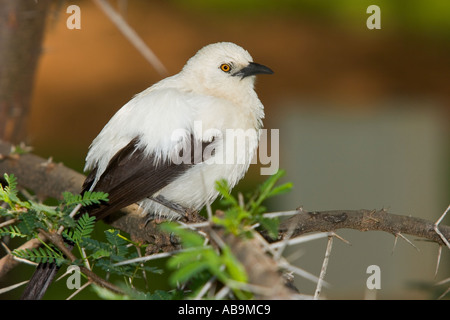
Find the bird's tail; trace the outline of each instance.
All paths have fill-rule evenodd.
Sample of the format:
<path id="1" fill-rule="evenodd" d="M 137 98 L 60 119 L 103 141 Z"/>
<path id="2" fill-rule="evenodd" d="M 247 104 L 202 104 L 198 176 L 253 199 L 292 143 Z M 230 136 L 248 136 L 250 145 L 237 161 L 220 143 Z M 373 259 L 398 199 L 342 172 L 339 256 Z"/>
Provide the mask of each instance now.
<path id="1" fill-rule="evenodd" d="M 59 267 L 54 263 L 39 263 L 32 277 L 28 283 L 21 297 L 21 300 L 38 300 L 42 299 L 48 288 L 53 281 L 59 269 Z M 96 216 L 96 212 L 104 210 L 105 205 L 92 204 L 92 205 L 83 207 L 78 213 L 78 215 L 88 212 L 92 216 Z M 94 180 L 95 175 L 95 171 L 90 174 L 83 184 L 82 190 L 80 194 L 82 195 L 89 190 Z M 64 240 L 71 251 L 73 247 L 73 243 L 69 243 L 68 239 L 64 239 Z"/>
<path id="2" fill-rule="evenodd" d="M 54 263 L 40 263 L 36 269 L 26 288 L 21 297 L 21 300 L 38 300 L 42 299 L 50 284 L 51 284 L 59 269 L 59 267 Z"/>

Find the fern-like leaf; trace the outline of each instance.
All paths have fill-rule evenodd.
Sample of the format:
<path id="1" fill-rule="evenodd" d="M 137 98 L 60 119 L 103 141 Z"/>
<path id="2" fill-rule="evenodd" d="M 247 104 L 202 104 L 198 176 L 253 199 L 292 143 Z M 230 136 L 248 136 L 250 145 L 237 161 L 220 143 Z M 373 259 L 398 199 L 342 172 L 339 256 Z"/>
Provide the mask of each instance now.
<path id="1" fill-rule="evenodd" d="M 7 186 L 3 187 L 4 186 L 0 185 L 0 201 L 2 201 L 8 203 L 11 208 L 14 208 L 14 203 L 18 203 L 22 204 L 20 200 L 17 195 L 17 179 L 13 174 L 9 175 L 5 172 L 4 177 L 5 181 L 7 182 Z"/>
<path id="2" fill-rule="evenodd" d="M 5 173 L 4 176 L 5 179 L 8 185 L 8 186 L 5 187 L 5 191 L 11 195 L 17 195 L 17 179 L 14 175 L 14 174 L 9 175 Z"/>
<path id="3" fill-rule="evenodd" d="M 237 200 L 230 194 L 230 188 L 226 180 L 222 179 L 223 180 L 216 181 L 216 190 L 219 191 L 219 192 L 222 197 L 222 203 L 225 205 L 237 206 L 239 205 Z"/>
<path id="4" fill-rule="evenodd" d="M 107 193 L 86 191 L 83 195 L 78 195 L 80 194 L 75 195 L 69 192 L 63 192 L 63 196 L 65 204 L 68 206 L 81 204 L 83 206 L 88 206 L 94 204 L 101 204 L 99 203 L 108 201 L 108 195 Z"/>
<path id="5" fill-rule="evenodd" d="M 107 244 L 94 239 L 86 238 L 82 240 L 82 246 L 87 250 L 92 252 L 91 256 L 95 259 L 96 259 L 104 257 L 108 257 L 113 254 L 114 254 L 114 250 L 111 246 Z"/>
<path id="6" fill-rule="evenodd" d="M 63 236 L 67 239 L 75 243 L 79 243 L 81 241 L 86 238 L 89 238 L 94 228 L 95 222 L 95 217 L 90 217 L 89 214 L 85 213 L 78 220 L 76 225 L 75 230 L 64 231 Z"/>
<path id="7" fill-rule="evenodd" d="M 38 263 L 55 263 L 60 266 L 65 260 L 61 252 L 47 248 L 39 247 L 40 248 L 24 249 L 16 249 L 11 252 L 16 257 L 28 260 Z"/>
<path id="8" fill-rule="evenodd" d="M 95 222 L 95 217 L 90 217 L 89 214 L 85 213 L 78 220 L 75 232 L 77 235 L 78 239 L 85 238 L 89 238 L 94 228 Z"/>
<path id="9" fill-rule="evenodd" d="M 128 252 L 127 241 L 123 239 L 120 235 L 118 230 L 106 230 L 105 233 L 107 241 L 110 243 L 115 252 L 114 253 L 111 257 L 116 261 L 120 261 L 125 259 L 124 258 Z"/>
<path id="10" fill-rule="evenodd" d="M 25 212 L 21 214 L 20 218 L 21 222 L 17 225 L 18 229 L 24 234 L 32 235 L 38 225 L 38 219 L 34 212 Z"/>
<path id="11" fill-rule="evenodd" d="M 28 235 L 21 232 L 21 231 L 18 227 L 14 225 L 12 225 L 2 228 L 0 228 L 0 237 L 6 236 L 10 236 L 12 238 L 17 237 L 24 238 L 28 237 Z"/>

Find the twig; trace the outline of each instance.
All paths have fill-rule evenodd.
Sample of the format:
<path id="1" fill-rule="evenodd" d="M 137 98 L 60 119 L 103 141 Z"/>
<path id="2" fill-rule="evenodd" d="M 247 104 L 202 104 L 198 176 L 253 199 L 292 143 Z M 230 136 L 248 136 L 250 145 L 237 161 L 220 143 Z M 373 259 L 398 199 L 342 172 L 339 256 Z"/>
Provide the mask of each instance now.
<path id="1" fill-rule="evenodd" d="M 280 256 L 276 261 L 279 268 L 295 273 L 297 275 L 315 283 L 319 282 L 318 281 L 318 277 L 298 267 L 294 266 L 284 257 Z M 258 233 L 254 234 L 256 240 L 262 245 L 264 250 L 275 256 L 276 253 L 275 249 L 284 245 L 282 241 L 276 242 L 272 244 L 268 244 L 266 240 Z M 292 245 L 296 244 L 303 243 L 321 238 L 328 236 L 328 233 L 317 233 L 319 234 L 306 235 L 295 238 L 289 240 L 287 244 Z M 324 284 L 328 287 L 328 282 Z"/>
<path id="2" fill-rule="evenodd" d="M 328 233 L 322 232 L 318 233 L 316 233 L 308 235 L 299 236 L 295 238 L 289 239 L 286 244 L 288 245 L 292 245 L 299 244 L 319 239 L 323 238 L 328 236 Z M 286 240 L 283 240 L 270 244 L 270 248 L 275 249 L 284 246 L 284 241 Z"/>
<path id="3" fill-rule="evenodd" d="M 0 228 L 2 228 L 11 224 L 15 224 L 13 223 L 17 222 L 17 220 L 13 218 L 14 219 L 10 219 L 2 223 L 0 223 Z"/>
<path id="4" fill-rule="evenodd" d="M 62 238 L 58 233 L 51 233 L 41 230 L 41 233 L 67 257 L 70 261 L 75 262 L 76 258 L 71 251 L 66 247 Z M 80 266 L 80 271 L 88 277 L 88 279 L 101 287 L 108 289 L 113 292 L 123 294 L 125 293 L 121 289 L 98 276 L 90 270 L 84 266 Z"/>
<path id="5" fill-rule="evenodd" d="M 205 284 L 194 299 L 195 300 L 200 300 L 212 286 L 215 281 L 216 281 L 217 277 L 215 276 L 214 276 L 210 278 Z M 225 268 L 224 264 L 220 267 L 220 271 L 223 271 Z"/>
<path id="6" fill-rule="evenodd" d="M 443 280 L 442 280 L 437 283 L 436 282 L 436 286 L 445 284 L 446 283 L 450 282 L 450 278 L 448 278 Z"/>
<path id="7" fill-rule="evenodd" d="M 279 261 L 279 267 L 293 272 L 298 275 L 312 282 L 317 283 L 318 283 L 319 279 L 320 278 L 300 268 L 283 261 Z M 322 285 L 325 286 L 329 286 L 328 282 L 323 281 Z"/>
<path id="8" fill-rule="evenodd" d="M 29 282 L 29 280 L 28 280 L 6 287 L 0 289 L 0 294 L 3 294 L 12 290 L 25 284 Z"/>
<path id="9" fill-rule="evenodd" d="M 396 234 L 406 234 L 421 237 L 435 242 L 441 245 L 448 245 L 450 238 L 450 227 L 440 224 L 448 210 L 434 223 L 423 219 L 393 214 L 383 210 L 339 210 L 316 212 L 303 211 L 300 215 L 298 210 L 285 212 L 269 213 L 264 216 L 277 216 L 294 215 L 281 222 L 277 241 L 284 239 L 291 225 L 295 226 L 289 245 L 294 238 L 312 232 L 329 232 L 344 228 L 366 231 L 376 230 Z M 60 164 L 50 167 L 38 166 L 45 160 L 32 154 L 24 154 L 16 157 L 5 157 L 0 162 L 0 171 L 14 173 L 17 177 L 21 186 L 32 190 L 41 197 L 48 196 L 58 198 L 63 191 L 78 193 L 84 180 L 85 176 L 65 167 Z M 123 231 L 128 232 L 133 239 L 154 243 L 155 237 L 160 234 L 157 223 L 144 223 L 146 218 L 142 216 L 137 205 L 133 205 L 121 210 L 106 221 L 112 226 Z M 257 245 L 253 242 L 248 246 L 236 247 L 233 253 L 238 256 L 250 266 L 256 266 L 253 259 L 248 259 L 248 253 L 253 252 L 256 247 L 263 246 L 260 241 Z M 0 260 L 0 277 L 17 264 L 10 254 Z M 11 145 L 0 140 L 0 154 L 9 154 Z M 294 268 L 286 263 L 284 265 L 280 261 L 274 270 L 278 271 L 280 267 L 292 271 Z M 232 239 L 227 239 L 226 243 L 231 246 L 237 243 Z M 158 254 L 144 259 L 149 260 L 162 256 Z M 260 250 L 266 255 L 267 245 Z M 275 242 L 269 236 L 264 237 L 270 242 Z M 169 256 L 177 251 L 173 251 L 162 255 Z M 39 246 L 40 242 L 35 240 L 34 245 Z M 28 241 L 24 247 L 31 246 Z M 297 270 L 299 275 L 304 271 Z M 252 271 L 252 276 L 257 275 Z M 227 294 L 225 289 L 222 294 Z M 165 247 L 160 247 L 165 251 Z"/>
<path id="10" fill-rule="evenodd" d="M 264 288 L 270 288 L 270 292 L 266 295 L 266 293 L 259 295 L 261 292 L 255 293 L 255 299 L 292 299 L 295 292 L 286 286 L 284 280 L 279 272 L 280 266 L 264 250 L 265 247 L 257 237 L 250 239 L 243 239 L 232 234 L 227 234 L 222 230 L 217 230 L 215 233 L 228 245 L 236 259 L 241 263 L 245 270 L 248 277 L 248 284 Z M 216 238 L 211 236 L 211 241 Z"/>
<path id="11" fill-rule="evenodd" d="M 319 277 L 319 281 L 318 281 L 314 296 L 314 300 L 318 299 L 321 292 L 322 287 L 328 264 L 330 255 L 331 253 L 334 235 L 334 233 L 330 233 L 328 240 L 327 246 L 323 263 Z"/>
<path id="12" fill-rule="evenodd" d="M 67 296 L 66 300 L 70 300 L 78 294 L 87 287 L 93 283 L 92 281 L 88 281 L 79 288 L 68 297 Z"/>
<path id="13" fill-rule="evenodd" d="M 414 248 L 418 251 L 420 251 L 418 247 L 417 247 L 408 239 L 400 233 L 396 234 L 396 236 L 398 236 L 404 240 Z"/>
<path id="14" fill-rule="evenodd" d="M 212 286 L 214 282 L 215 282 L 217 278 L 214 276 L 209 279 L 198 293 L 194 298 L 194 300 L 201 300 L 202 298 L 206 293 Z"/>
<path id="15" fill-rule="evenodd" d="M 293 216 L 299 214 L 299 210 L 291 210 L 293 211 L 277 212 L 265 213 L 264 212 L 263 217 L 268 218 L 282 217 L 287 216 Z"/>
<path id="16" fill-rule="evenodd" d="M 347 228 L 362 231 L 382 231 L 394 234 L 407 234 L 420 237 L 442 244 L 444 243 L 444 239 L 450 239 L 450 226 L 438 226 L 443 236 L 442 238 L 433 230 L 434 223 L 423 219 L 407 216 L 389 213 L 384 210 L 362 210 L 338 210 L 315 212 L 309 212 L 305 211 L 301 214 L 297 214 L 287 219 L 280 223 L 278 239 L 283 239 L 286 235 L 291 225 L 294 224 L 295 228 L 293 236 L 294 237 L 307 233 L 320 231 L 325 232 L 329 232 L 344 228 Z M 270 237 L 266 237 L 268 241 L 273 242 Z"/>
<path id="17" fill-rule="evenodd" d="M 140 271 L 142 272 L 142 276 L 145 281 L 145 284 L 147 290 L 148 288 L 148 284 L 147 275 L 144 268 L 144 264 L 142 262 L 140 265 L 143 269 Z M 135 248 L 139 257 L 142 257 L 142 253 L 139 247 L 137 246 L 135 246 Z"/>
<path id="18" fill-rule="evenodd" d="M 397 244 L 398 238 L 398 237 L 395 233 L 394 238 L 395 236 L 393 246 L 392 248 L 391 255 L 393 255 Z"/>
<path id="19" fill-rule="evenodd" d="M 404 240 L 414 248 L 418 251 L 420 251 L 414 244 L 399 232 L 393 235 L 395 236 L 395 237 L 393 246 L 391 254 L 393 254 L 397 244 L 398 238 L 402 238 Z"/>
<path id="20" fill-rule="evenodd" d="M 156 70 L 160 75 L 165 77 L 168 73 L 167 70 L 158 58 L 153 52 L 123 18 L 120 14 L 118 14 L 110 4 L 105 0 L 94 0 L 94 2 L 103 12 L 114 24 L 125 37 L 141 54 Z"/>
<path id="21" fill-rule="evenodd" d="M 196 227 L 197 228 L 202 228 L 206 227 L 211 226 L 211 222 L 209 221 L 194 223 L 184 223 L 180 221 L 179 220 L 180 228 L 186 228 L 197 231 Z"/>
<path id="22" fill-rule="evenodd" d="M 435 225 L 439 225 L 444 218 L 446 214 L 450 211 L 450 205 L 449 205 L 442 215 L 440 217 L 436 222 Z"/>
<path id="23" fill-rule="evenodd" d="M 450 282 L 450 278 L 446 278 L 448 279 L 445 279 L 437 283 L 436 282 L 436 286 L 442 285 L 447 283 Z M 450 292 L 450 286 L 447 290 L 438 297 L 439 301 L 441 299 L 445 296 Z"/>
<path id="24" fill-rule="evenodd" d="M 118 266 L 140 262 L 144 262 L 152 260 L 164 258 L 169 257 L 176 253 L 177 253 L 183 250 L 173 250 L 175 251 L 161 253 L 140 257 L 122 261 L 117 263 L 113 264 L 114 266 Z"/>
<path id="25" fill-rule="evenodd" d="M 82 205 L 83 204 L 78 204 L 71 212 L 69 215 L 69 217 L 73 218 L 77 212 L 81 209 Z M 57 232 L 60 236 L 64 230 L 64 226 L 60 226 L 60 227 Z"/>
<path id="26" fill-rule="evenodd" d="M 445 211 L 437 221 L 434 225 L 434 229 L 435 231 L 446 245 L 450 250 L 450 243 L 444 236 L 441 232 L 438 227 L 441 222 L 447 213 L 448 213 L 450 209 L 450 204 Z"/>
<path id="27" fill-rule="evenodd" d="M 1 258 L 0 261 L 0 279 L 4 276 L 11 270 L 21 263 L 23 261 L 17 260 L 16 261 L 16 257 L 9 253 L 8 254 Z M 37 239 L 31 239 L 19 247 L 18 250 L 23 250 L 36 248 L 40 246 L 41 242 Z"/>
<path id="28" fill-rule="evenodd" d="M 16 261 L 31 265 L 35 266 L 39 265 L 37 263 L 12 255 L 12 253 L 11 251 L 6 244 L 2 241 L 0 242 L 4 249 L 6 250 L 7 254 L 8 255 L 10 256 Z"/>
<path id="29" fill-rule="evenodd" d="M 280 224 L 280 232 L 277 240 L 283 240 L 290 225 L 295 224 L 293 238 L 310 232 L 329 232 L 344 228 L 365 231 L 384 231 L 392 234 L 401 233 L 421 237 L 439 244 L 447 244 L 450 239 L 450 226 L 439 224 L 442 220 L 444 215 L 436 222 L 440 225 L 437 233 L 434 229 L 434 222 L 408 216 L 392 214 L 384 210 L 336 210 L 316 212 L 309 212 L 304 210 L 300 215 L 298 210 L 263 214 L 266 217 L 292 215 Z M 64 190 L 74 193 L 80 192 L 85 176 L 60 164 L 50 168 L 43 168 L 38 165 L 45 160 L 32 154 L 24 154 L 16 158 L 5 157 L 0 163 L 0 171 L 14 174 L 22 187 L 32 190 L 38 195 L 59 198 Z M 144 224 L 146 218 L 141 215 L 141 211 L 137 205 L 131 205 L 110 216 L 105 222 L 116 228 L 128 233 L 135 239 L 151 243 L 161 234 L 156 223 Z M 8 155 L 12 145 L 0 140 L 0 154 Z M 269 236 L 264 237 L 270 242 L 275 242 Z"/>
<path id="30" fill-rule="evenodd" d="M 450 288 L 447 289 L 447 290 L 438 297 L 438 300 L 442 299 L 450 292 Z"/>
<path id="31" fill-rule="evenodd" d="M 351 246 L 351 243 L 350 242 L 339 235 L 335 233 L 334 232 L 334 237 L 338 239 L 346 244 Z"/>
<path id="32" fill-rule="evenodd" d="M 230 293 L 231 289 L 230 287 L 226 286 L 225 286 L 215 295 L 215 299 L 217 300 L 221 300 L 223 299 Z"/>
<path id="33" fill-rule="evenodd" d="M 436 265 L 435 274 L 434 276 L 436 277 L 438 272 L 441 258 L 442 252 L 442 245 L 439 245 L 438 253 L 437 257 L 437 261 Z"/>
<path id="34" fill-rule="evenodd" d="M 281 245 L 276 252 L 274 256 L 274 260 L 277 261 L 279 260 L 282 254 L 293 234 L 294 233 L 295 225 L 291 225 L 293 226 L 290 226 L 284 238 L 281 242 Z M 302 210 L 298 213 L 301 214 Z"/>

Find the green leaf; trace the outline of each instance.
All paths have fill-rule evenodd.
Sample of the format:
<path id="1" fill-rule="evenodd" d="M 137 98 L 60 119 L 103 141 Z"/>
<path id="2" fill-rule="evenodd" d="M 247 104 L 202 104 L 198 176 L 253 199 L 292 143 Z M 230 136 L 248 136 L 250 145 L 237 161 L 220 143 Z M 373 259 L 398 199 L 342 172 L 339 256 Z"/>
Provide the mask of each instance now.
<path id="1" fill-rule="evenodd" d="M 8 185 L 8 186 L 5 187 L 5 191 L 10 195 L 17 195 L 17 179 L 14 175 L 14 174 L 9 175 L 6 173 L 5 172 L 4 177 L 5 179 Z"/>
<path id="2" fill-rule="evenodd" d="M 285 171 L 280 169 L 277 173 L 271 176 L 260 186 L 259 191 L 259 196 L 257 200 L 256 201 L 256 205 L 258 206 L 265 200 L 269 197 L 271 191 L 276 183 L 281 177 L 285 175 Z"/>
<path id="3" fill-rule="evenodd" d="M 56 248 L 50 249 L 46 247 L 38 247 L 40 248 L 24 249 L 16 249 L 12 251 L 12 254 L 17 257 L 28 260 L 38 263 L 54 263 L 58 265 L 58 266 L 65 262 L 66 260 L 62 254 Z"/>
<path id="4" fill-rule="evenodd" d="M 27 234 L 23 234 L 18 227 L 14 225 L 12 225 L 2 228 L 0 228 L 0 237 L 6 236 L 10 236 L 12 238 L 16 237 L 25 238 L 29 236 Z"/>
<path id="5" fill-rule="evenodd" d="M 252 218 L 251 214 L 247 211 L 238 206 L 239 207 L 233 207 L 225 211 L 223 219 L 222 217 L 213 216 L 212 219 L 215 224 L 222 226 L 227 230 L 225 231 L 238 235 L 244 231 L 245 227 Z"/>
<path id="6" fill-rule="evenodd" d="M 84 240 L 91 237 L 90 236 L 94 229 L 95 223 L 95 217 L 91 217 L 86 213 L 79 218 L 77 222 L 74 230 L 68 229 L 63 230 L 63 236 L 67 239 L 75 243 L 79 243 Z"/>
<path id="7" fill-rule="evenodd" d="M 267 218 L 262 216 L 258 216 L 257 219 L 263 229 L 267 231 L 269 235 L 272 239 L 277 239 L 278 235 L 279 219 L 275 218 Z"/>
<path id="8" fill-rule="evenodd" d="M 282 185 L 278 186 L 274 188 L 268 193 L 267 198 L 277 195 L 280 195 L 288 192 L 292 190 L 293 184 L 289 182 Z"/>
<path id="9" fill-rule="evenodd" d="M 223 180 L 216 181 L 216 189 L 220 194 L 223 197 L 222 202 L 224 205 L 237 206 L 239 205 L 238 202 L 229 192 L 230 188 L 227 181 L 225 179 L 221 179 Z"/>
<path id="10" fill-rule="evenodd" d="M 29 209 L 32 210 L 36 211 L 38 213 L 46 213 L 46 214 L 55 216 L 59 214 L 58 210 L 54 207 L 50 206 L 40 203 L 33 202 L 29 201 L 30 205 Z"/>
<path id="11" fill-rule="evenodd" d="M 114 264 L 115 262 L 109 259 L 98 259 L 96 262 L 96 267 L 98 267 L 107 272 L 110 273 L 131 278 L 136 277 L 135 270 L 135 266 L 133 265 L 115 266 Z"/>
<path id="12" fill-rule="evenodd" d="M 59 220 L 60 224 L 66 228 L 75 228 L 77 223 L 76 220 L 67 215 L 62 215 Z"/>
<path id="13" fill-rule="evenodd" d="M 31 236 L 35 231 L 36 226 L 38 222 L 38 219 L 36 215 L 32 212 L 23 212 L 20 216 L 21 221 L 17 226 L 22 233 L 26 234 Z"/>
<path id="14" fill-rule="evenodd" d="M 18 203 L 23 204 L 17 196 L 17 180 L 15 176 L 13 174 L 9 175 L 5 172 L 4 177 L 5 181 L 7 182 L 7 186 L 3 187 L 4 186 L 0 185 L 0 201 L 2 201 L 8 203 L 12 210 L 15 206 L 15 203 Z"/>
<path id="15" fill-rule="evenodd" d="M 263 191 L 270 190 L 276 183 L 279 179 L 285 175 L 285 171 L 283 170 L 278 170 L 275 174 L 271 176 L 260 186 L 260 190 Z"/>
<path id="16" fill-rule="evenodd" d="M 179 269 L 173 273 L 169 279 L 172 285 L 177 285 L 177 283 L 184 283 L 188 281 L 192 278 L 200 273 L 206 269 L 207 269 L 207 263 L 206 265 L 204 261 L 193 261 L 188 264 L 179 267 Z"/>
<path id="17" fill-rule="evenodd" d="M 77 205 L 80 204 L 83 206 L 88 206 L 94 204 L 101 204 L 99 203 L 108 201 L 108 193 L 87 191 L 82 194 L 84 195 L 78 195 L 80 194 L 75 195 L 69 192 L 63 192 L 63 196 L 64 202 L 67 206 Z"/>
<path id="18" fill-rule="evenodd" d="M 114 250 L 114 253 L 110 257 L 116 261 L 119 261 L 124 260 L 128 252 L 127 241 L 120 237 L 119 231 L 117 230 L 110 229 L 105 231 L 106 238 L 107 240 L 111 245 Z"/>
<path id="19" fill-rule="evenodd" d="M 94 217 L 90 217 L 88 213 L 84 213 L 78 220 L 75 230 L 75 235 L 76 239 L 80 240 L 83 238 L 89 238 L 91 234 L 94 229 L 96 218 Z"/>
<path id="20" fill-rule="evenodd" d="M 109 245 L 105 243 L 99 241 L 95 239 L 87 238 L 83 238 L 82 241 L 81 245 L 87 250 L 91 251 L 98 256 L 103 256 L 107 257 L 111 255 L 113 252 L 113 248 Z"/>
<path id="21" fill-rule="evenodd" d="M 233 279 L 240 282 L 247 282 L 248 278 L 245 270 L 241 263 L 237 260 L 233 254 L 228 246 L 226 246 L 222 248 L 222 254 L 224 263 L 232 279 Z"/>

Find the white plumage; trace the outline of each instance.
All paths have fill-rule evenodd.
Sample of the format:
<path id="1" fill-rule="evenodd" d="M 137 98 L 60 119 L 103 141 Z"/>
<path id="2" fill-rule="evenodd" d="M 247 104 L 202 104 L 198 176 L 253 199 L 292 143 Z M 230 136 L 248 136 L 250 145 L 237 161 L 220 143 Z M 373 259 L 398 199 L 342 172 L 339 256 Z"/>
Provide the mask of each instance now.
<path id="1" fill-rule="evenodd" d="M 272 73 L 271 69 L 255 63 L 249 53 L 238 45 L 231 43 L 223 42 L 206 46 L 195 54 L 178 74 L 162 80 L 135 96 L 114 115 L 91 144 L 86 160 L 85 170 L 93 170 L 88 190 L 95 190 L 100 180 L 104 179 L 103 173 L 109 169 L 115 175 L 111 162 L 131 141 L 135 141 L 136 152 L 141 152 L 150 160 L 146 164 L 154 170 L 174 162 L 174 157 L 179 155 L 180 148 L 186 148 L 192 138 L 205 144 L 213 142 L 209 149 L 211 156 L 204 161 L 199 161 L 165 180 L 164 186 L 154 193 L 147 195 L 138 201 L 144 211 L 170 218 L 177 218 L 180 214 L 167 206 L 150 199 L 159 196 L 171 203 L 190 209 L 198 210 L 208 202 L 212 202 L 218 194 L 215 188 L 215 181 L 225 178 L 232 187 L 244 176 L 257 149 L 259 137 L 258 131 L 262 126 L 264 115 L 264 109 L 254 90 L 254 75 L 261 73 Z M 247 143 L 229 148 L 231 144 L 230 133 L 245 132 Z M 147 178 L 149 186 L 154 183 L 150 174 Z M 125 188 L 132 188 L 133 184 L 129 183 Z"/>

